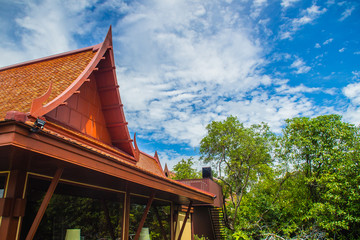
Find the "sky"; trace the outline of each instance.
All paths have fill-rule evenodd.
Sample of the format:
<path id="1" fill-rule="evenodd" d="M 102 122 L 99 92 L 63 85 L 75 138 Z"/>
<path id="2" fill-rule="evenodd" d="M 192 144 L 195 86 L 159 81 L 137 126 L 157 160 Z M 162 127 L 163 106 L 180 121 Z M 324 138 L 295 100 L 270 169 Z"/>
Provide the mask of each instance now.
<path id="1" fill-rule="evenodd" d="M 154 0 L 133 1 L 111 0 L 0 0 L 0 67 L 97 44 L 103 41 L 110 25 L 112 25 L 113 41 L 117 76 L 130 134 L 136 133 L 139 149 L 152 155 L 157 150 L 162 164 L 167 163 L 171 169 L 180 159 L 192 156 L 198 158 L 200 141 L 206 134 L 206 125 L 213 121 L 220 121 L 231 115 L 236 116 L 247 126 L 266 121 L 274 133 L 281 134 L 285 119 L 302 116 L 311 117 L 326 114 L 341 114 L 344 121 L 359 125 L 360 121 L 360 1 L 330 0 Z"/>

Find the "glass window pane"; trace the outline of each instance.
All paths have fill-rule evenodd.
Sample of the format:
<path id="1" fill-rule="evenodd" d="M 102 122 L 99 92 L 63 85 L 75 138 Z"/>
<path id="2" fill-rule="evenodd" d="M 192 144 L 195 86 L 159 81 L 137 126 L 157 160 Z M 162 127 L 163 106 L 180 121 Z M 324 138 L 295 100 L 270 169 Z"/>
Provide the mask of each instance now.
<path id="1" fill-rule="evenodd" d="M 171 230 L 170 231 L 171 215 L 171 206 L 170 202 L 162 201 L 158 200 L 154 200 L 148 214 L 141 233 L 141 239 L 145 239 L 158 240 L 166 239 L 170 240 Z M 129 234 L 131 240 L 135 235 L 144 212 L 147 204 L 148 199 L 133 196 L 131 197 L 130 214 L 130 225 Z"/>
<path id="2" fill-rule="evenodd" d="M 4 198 L 5 196 L 4 197 L 5 193 L 5 189 L 7 180 L 7 174 L 0 174 L 0 198 Z"/>
<path id="3" fill-rule="evenodd" d="M 75 234 L 80 235 L 82 240 L 95 239 L 109 240 L 112 239 L 121 239 L 122 234 L 123 216 L 123 194 L 64 184 L 59 184 L 48 206 L 44 216 L 37 231 L 34 239 L 64 240 L 67 235 Z M 23 221 L 23 225 L 21 233 L 21 239 L 24 239 L 29 230 L 46 192 L 49 181 L 32 178 L 29 181 L 29 186 L 27 198 L 28 200 L 26 210 L 26 214 Z"/>

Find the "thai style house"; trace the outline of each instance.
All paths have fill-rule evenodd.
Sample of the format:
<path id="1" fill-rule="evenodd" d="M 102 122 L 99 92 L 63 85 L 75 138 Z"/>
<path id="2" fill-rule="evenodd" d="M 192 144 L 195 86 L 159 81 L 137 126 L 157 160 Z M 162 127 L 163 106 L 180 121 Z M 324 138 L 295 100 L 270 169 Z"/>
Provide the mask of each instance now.
<path id="1" fill-rule="evenodd" d="M 101 44 L 7 67 L 0 69 L 0 221 L 0 239 L 14 240 L 49 239 L 55 240 L 72 239 L 192 239 L 193 229 L 192 212 L 195 206 L 213 206 L 216 196 L 207 189 L 198 188 L 167 178 L 160 164 L 157 154 L 151 156 L 141 151 L 136 144 L 136 136 L 131 139 L 128 129 L 119 92 L 116 76 L 111 33 L 111 28 Z"/>

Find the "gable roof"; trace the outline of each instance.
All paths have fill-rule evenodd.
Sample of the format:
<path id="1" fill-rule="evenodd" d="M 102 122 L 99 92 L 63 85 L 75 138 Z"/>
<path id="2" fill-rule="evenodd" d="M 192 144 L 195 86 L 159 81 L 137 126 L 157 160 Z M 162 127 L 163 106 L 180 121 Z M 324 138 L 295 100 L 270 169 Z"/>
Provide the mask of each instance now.
<path id="1" fill-rule="evenodd" d="M 101 116 L 104 118 L 104 124 L 112 145 L 126 153 L 136 161 L 134 149 L 127 126 L 118 88 L 115 70 L 115 65 L 112 47 L 111 26 L 103 43 L 94 46 L 52 56 L 11 66 L 0 68 L 0 95 L 3 103 L 0 107 L 0 119 L 4 118 L 7 112 L 12 111 L 19 111 L 27 114 L 29 118 L 35 118 L 47 116 L 54 110 L 67 104 L 70 98 L 79 93 L 79 90 L 82 86 L 90 81 L 96 81 L 97 94 L 100 100 L 98 101 L 102 112 Z"/>

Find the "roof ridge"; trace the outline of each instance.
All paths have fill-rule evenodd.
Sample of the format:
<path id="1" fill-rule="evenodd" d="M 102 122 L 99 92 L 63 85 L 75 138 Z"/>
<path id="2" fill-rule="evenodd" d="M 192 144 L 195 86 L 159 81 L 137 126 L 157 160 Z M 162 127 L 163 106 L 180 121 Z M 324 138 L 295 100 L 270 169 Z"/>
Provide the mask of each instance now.
<path id="1" fill-rule="evenodd" d="M 37 63 L 54 59 L 61 57 L 65 57 L 66 56 L 75 54 L 91 50 L 94 51 L 96 51 L 101 47 L 102 43 L 95 45 L 78 49 L 65 52 L 48 56 L 36 59 L 10 65 L 8 66 L 0 67 L 0 71 L 8 70 L 14 68 L 20 67 Z"/>

